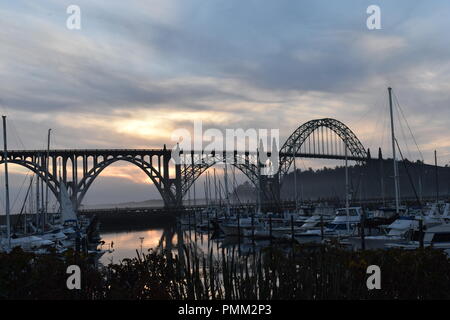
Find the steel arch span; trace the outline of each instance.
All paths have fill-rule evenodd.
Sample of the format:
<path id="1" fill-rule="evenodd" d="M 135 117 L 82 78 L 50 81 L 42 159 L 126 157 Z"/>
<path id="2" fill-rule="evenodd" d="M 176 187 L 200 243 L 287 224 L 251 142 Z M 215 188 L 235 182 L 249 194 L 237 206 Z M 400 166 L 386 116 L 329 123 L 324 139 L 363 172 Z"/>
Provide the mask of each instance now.
<path id="1" fill-rule="evenodd" d="M 340 139 L 347 148 L 349 160 L 364 161 L 370 156 L 360 141 L 350 128 L 343 123 L 335 119 L 327 118 L 308 121 L 295 130 L 287 140 L 280 151 L 280 167 L 279 171 L 280 177 L 280 181 L 287 175 L 295 157 L 299 154 L 303 154 L 299 150 L 308 142 L 310 148 L 312 140 L 314 148 L 309 151 L 308 155 L 326 158 L 337 158 L 339 159 L 343 157 L 342 150 L 337 143 L 336 138 Z M 335 134 L 334 138 L 327 130 Z M 325 141 L 327 150 L 325 152 Z M 315 139 L 316 132 L 318 137 Z"/>
<path id="2" fill-rule="evenodd" d="M 181 187 L 182 197 L 184 197 L 188 191 L 199 177 L 210 168 L 217 164 L 226 162 L 228 164 L 233 166 L 238 169 L 247 176 L 250 181 L 256 188 L 258 181 L 258 174 L 256 162 L 256 156 L 248 153 L 239 154 L 235 151 L 231 153 L 223 152 L 213 152 L 209 153 L 203 153 L 199 154 L 193 153 L 187 155 L 190 162 L 188 165 L 181 165 Z M 175 186 L 171 186 L 174 194 L 176 193 Z M 187 163 L 185 159 L 183 163 Z"/>

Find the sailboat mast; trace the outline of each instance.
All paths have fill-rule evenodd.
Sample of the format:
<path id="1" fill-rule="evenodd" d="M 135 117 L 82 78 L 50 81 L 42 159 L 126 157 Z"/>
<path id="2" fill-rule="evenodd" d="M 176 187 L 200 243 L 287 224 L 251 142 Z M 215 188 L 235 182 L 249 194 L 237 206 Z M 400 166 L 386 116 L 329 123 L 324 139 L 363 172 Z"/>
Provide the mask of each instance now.
<path id="1" fill-rule="evenodd" d="M 211 188 L 212 190 L 211 183 L 211 176 L 209 172 L 208 172 L 207 176 L 208 192 L 208 197 L 210 205 L 214 204 L 213 203 L 212 197 L 212 193 Z"/>
<path id="2" fill-rule="evenodd" d="M 218 199 L 217 195 L 218 191 L 217 187 L 216 170 L 216 168 L 213 168 L 214 185 L 214 205 L 217 206 Z"/>
<path id="3" fill-rule="evenodd" d="M 258 215 L 261 211 L 261 167 L 260 162 L 259 151 L 257 148 L 257 213 Z"/>
<path id="4" fill-rule="evenodd" d="M 27 211 L 24 216 L 24 235 L 26 235 L 28 233 L 27 226 L 28 223 L 27 214 L 32 212 L 31 208 L 33 193 L 33 176 L 31 176 L 30 179 L 30 184 L 28 190 L 27 198 L 24 200 L 29 203 L 28 204 L 29 207 Z M 24 204 L 25 206 L 25 201 Z"/>
<path id="5" fill-rule="evenodd" d="M 229 192 L 228 185 L 228 178 L 227 165 L 227 161 L 225 156 L 224 167 L 224 176 L 225 194 L 226 208 L 227 216 L 229 216 L 230 210 Z"/>
<path id="6" fill-rule="evenodd" d="M 379 155 L 378 157 L 380 165 L 380 177 L 381 189 L 381 193 L 383 205 L 384 206 L 386 205 L 385 200 L 385 193 L 384 176 L 384 172 L 383 159 L 382 155 L 381 148 L 379 148 Z"/>
<path id="7" fill-rule="evenodd" d="M 219 203 L 219 207 L 222 207 L 222 184 L 219 178 L 218 185 L 218 189 Z"/>
<path id="8" fill-rule="evenodd" d="M 40 185 L 41 201 L 41 218 L 42 232 L 44 232 L 45 226 L 45 214 L 44 209 L 45 211 L 45 207 L 44 200 L 45 202 L 44 193 L 44 179 L 43 177 L 40 181 Z M 42 168 L 44 164 L 43 162 L 44 160 L 42 157 L 41 160 L 41 164 Z"/>
<path id="9" fill-rule="evenodd" d="M 40 189 L 40 181 L 39 183 L 40 178 L 38 174 L 36 174 L 36 226 L 37 230 L 35 231 L 38 231 L 40 223 Z"/>
<path id="10" fill-rule="evenodd" d="M 6 218 L 7 236 L 7 240 L 8 252 L 11 248 L 11 233 L 10 214 L 9 191 L 8 167 L 7 141 L 6 118 L 6 116 L 2 116 L 3 120 L 3 127 L 4 149 L 4 157 L 5 179 L 5 187 L 6 191 L 5 198 L 5 208 Z"/>
<path id="11" fill-rule="evenodd" d="M 436 203 L 440 202 L 439 201 L 439 180 L 438 169 L 437 154 L 437 150 L 434 151 L 435 165 L 435 174 L 436 192 Z"/>
<path id="12" fill-rule="evenodd" d="M 196 182 L 194 179 L 193 186 L 193 203 L 195 207 L 196 205 Z"/>
<path id="13" fill-rule="evenodd" d="M 48 183 L 49 185 L 49 159 L 50 147 L 51 129 L 48 129 L 48 134 L 46 162 L 46 184 L 45 203 L 45 215 L 48 215 L 48 202 L 49 188 Z M 46 217 L 44 215 L 44 222 L 45 224 L 45 219 Z"/>
<path id="14" fill-rule="evenodd" d="M 294 153 L 294 159 L 293 163 L 294 171 L 294 184 L 295 208 L 296 212 L 298 212 L 298 199 L 297 182 L 297 175 L 296 158 Z"/>
<path id="15" fill-rule="evenodd" d="M 397 162 L 396 154 L 395 139 L 395 134 L 394 117 L 393 113 L 392 92 L 392 88 L 390 87 L 388 88 L 389 96 L 390 115 L 391 121 L 391 127 L 392 149 L 393 156 L 394 174 L 395 192 L 396 210 L 397 215 L 399 212 L 399 178 Z"/>
<path id="16" fill-rule="evenodd" d="M 206 206 L 210 206 L 209 199 L 208 182 L 208 172 L 206 172 L 206 177 L 204 182 L 204 186 L 205 196 Z"/>
<path id="17" fill-rule="evenodd" d="M 344 141 L 345 153 L 345 193 L 346 191 L 345 200 L 346 211 L 347 221 L 347 232 L 350 232 L 350 223 L 349 200 L 349 182 L 348 163 L 348 152 L 347 141 Z"/>

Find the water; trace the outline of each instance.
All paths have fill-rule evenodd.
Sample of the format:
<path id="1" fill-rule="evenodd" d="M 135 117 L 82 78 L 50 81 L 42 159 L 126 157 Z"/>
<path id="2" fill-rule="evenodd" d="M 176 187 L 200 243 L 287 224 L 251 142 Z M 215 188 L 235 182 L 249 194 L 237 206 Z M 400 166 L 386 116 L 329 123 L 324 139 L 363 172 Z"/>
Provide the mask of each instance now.
<path id="1" fill-rule="evenodd" d="M 180 254 L 178 243 L 193 247 L 197 253 L 205 253 L 213 252 L 214 255 L 218 254 L 222 248 L 230 249 L 235 248 L 239 254 L 244 255 L 254 253 L 271 244 L 269 240 L 257 240 L 253 241 L 248 238 L 227 237 L 211 232 L 199 232 L 192 229 L 182 230 L 174 226 L 171 228 L 150 228 L 146 230 L 133 231 L 111 232 L 101 233 L 102 240 L 106 242 L 102 248 L 107 249 L 111 249 L 111 242 L 114 250 L 111 253 L 107 252 L 101 257 L 100 262 L 104 265 L 112 263 L 117 263 L 126 258 L 134 258 L 138 256 L 136 251 L 146 253 L 149 249 L 160 250 L 170 250 L 175 254 Z"/>
<path id="2" fill-rule="evenodd" d="M 101 234 L 102 239 L 105 243 L 102 248 L 110 250 L 112 242 L 114 251 L 110 253 L 108 252 L 101 257 L 100 262 L 105 265 L 112 263 L 117 263 L 126 258 L 133 258 L 137 257 L 137 251 L 146 253 L 149 249 L 160 250 L 170 250 L 175 254 L 180 254 L 178 243 L 180 238 L 180 244 L 189 245 L 195 248 L 196 252 L 203 253 L 212 252 L 215 256 L 223 248 L 235 248 L 242 255 L 254 253 L 267 246 L 270 245 L 270 240 L 259 240 L 253 241 L 248 238 L 239 238 L 227 237 L 209 232 L 197 232 L 192 229 L 183 230 L 175 226 L 168 228 L 151 228 L 144 230 L 113 232 L 105 232 Z M 283 244 L 277 243 L 276 247 L 285 247 L 289 248 L 289 242 Z M 366 243 L 366 249 L 376 249 L 377 247 L 371 247 L 370 242 Z M 306 243 L 312 239 L 305 239 Z M 449 254 L 450 250 L 445 250 Z"/>
<path id="3" fill-rule="evenodd" d="M 117 263 L 126 258 L 133 258 L 137 256 L 136 250 L 141 251 L 141 237 L 142 239 L 142 249 L 144 252 L 149 249 L 153 249 L 157 247 L 164 232 L 164 229 L 149 229 L 142 231 L 126 231 L 110 233 L 102 233 L 101 237 L 105 244 L 102 248 L 105 249 L 110 249 L 112 244 L 114 251 L 105 253 L 100 260 L 102 264 Z"/>

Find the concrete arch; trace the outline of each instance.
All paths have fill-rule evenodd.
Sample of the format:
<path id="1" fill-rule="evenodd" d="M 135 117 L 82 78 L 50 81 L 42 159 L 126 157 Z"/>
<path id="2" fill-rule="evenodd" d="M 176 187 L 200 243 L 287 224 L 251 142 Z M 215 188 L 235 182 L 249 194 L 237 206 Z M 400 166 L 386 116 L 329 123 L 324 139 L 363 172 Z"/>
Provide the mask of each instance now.
<path id="1" fill-rule="evenodd" d="M 26 160 L 18 159 L 8 159 L 8 164 L 14 164 L 19 165 L 35 173 L 36 174 L 46 183 L 46 170 L 44 169 L 39 165 L 34 162 Z M 59 202 L 59 183 L 57 179 L 50 173 L 48 173 L 48 186 L 51 191 Z M 4 159 L 0 160 L 0 165 L 4 164 Z"/>
<path id="2" fill-rule="evenodd" d="M 82 178 L 77 187 L 77 202 L 78 206 L 81 204 L 89 188 L 95 180 L 101 173 L 104 170 L 110 165 L 119 161 L 125 161 L 131 163 L 135 165 L 143 171 L 150 179 L 157 188 L 163 200 L 166 205 L 174 202 L 175 198 L 168 187 L 164 185 L 164 181 L 159 172 L 155 169 L 149 164 L 135 157 L 129 156 L 118 156 L 120 157 L 107 158 L 88 171 L 86 175 Z"/>

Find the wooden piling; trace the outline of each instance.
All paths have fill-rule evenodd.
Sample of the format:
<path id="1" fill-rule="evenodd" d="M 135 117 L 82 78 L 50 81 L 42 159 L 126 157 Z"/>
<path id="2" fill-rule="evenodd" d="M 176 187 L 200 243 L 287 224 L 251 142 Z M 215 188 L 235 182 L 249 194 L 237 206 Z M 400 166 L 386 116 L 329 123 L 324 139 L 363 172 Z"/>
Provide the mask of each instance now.
<path id="1" fill-rule="evenodd" d="M 323 219 L 323 215 L 320 216 L 320 220 L 321 236 L 321 240 L 325 239 L 324 238 L 324 226 Z"/>
<path id="2" fill-rule="evenodd" d="M 364 250 L 365 250 L 365 212 L 366 211 L 362 210 L 361 223 L 360 222 L 361 228 L 361 249 Z"/>
<path id="3" fill-rule="evenodd" d="M 272 216 L 269 216 L 269 232 L 270 242 L 272 245 Z"/>
<path id="4" fill-rule="evenodd" d="M 419 240 L 420 248 L 424 248 L 424 242 L 423 221 L 421 218 L 419 221 Z"/>
<path id="5" fill-rule="evenodd" d="M 294 235 L 294 218 L 295 217 L 291 216 L 291 237 L 292 243 L 293 245 L 295 240 Z"/>

